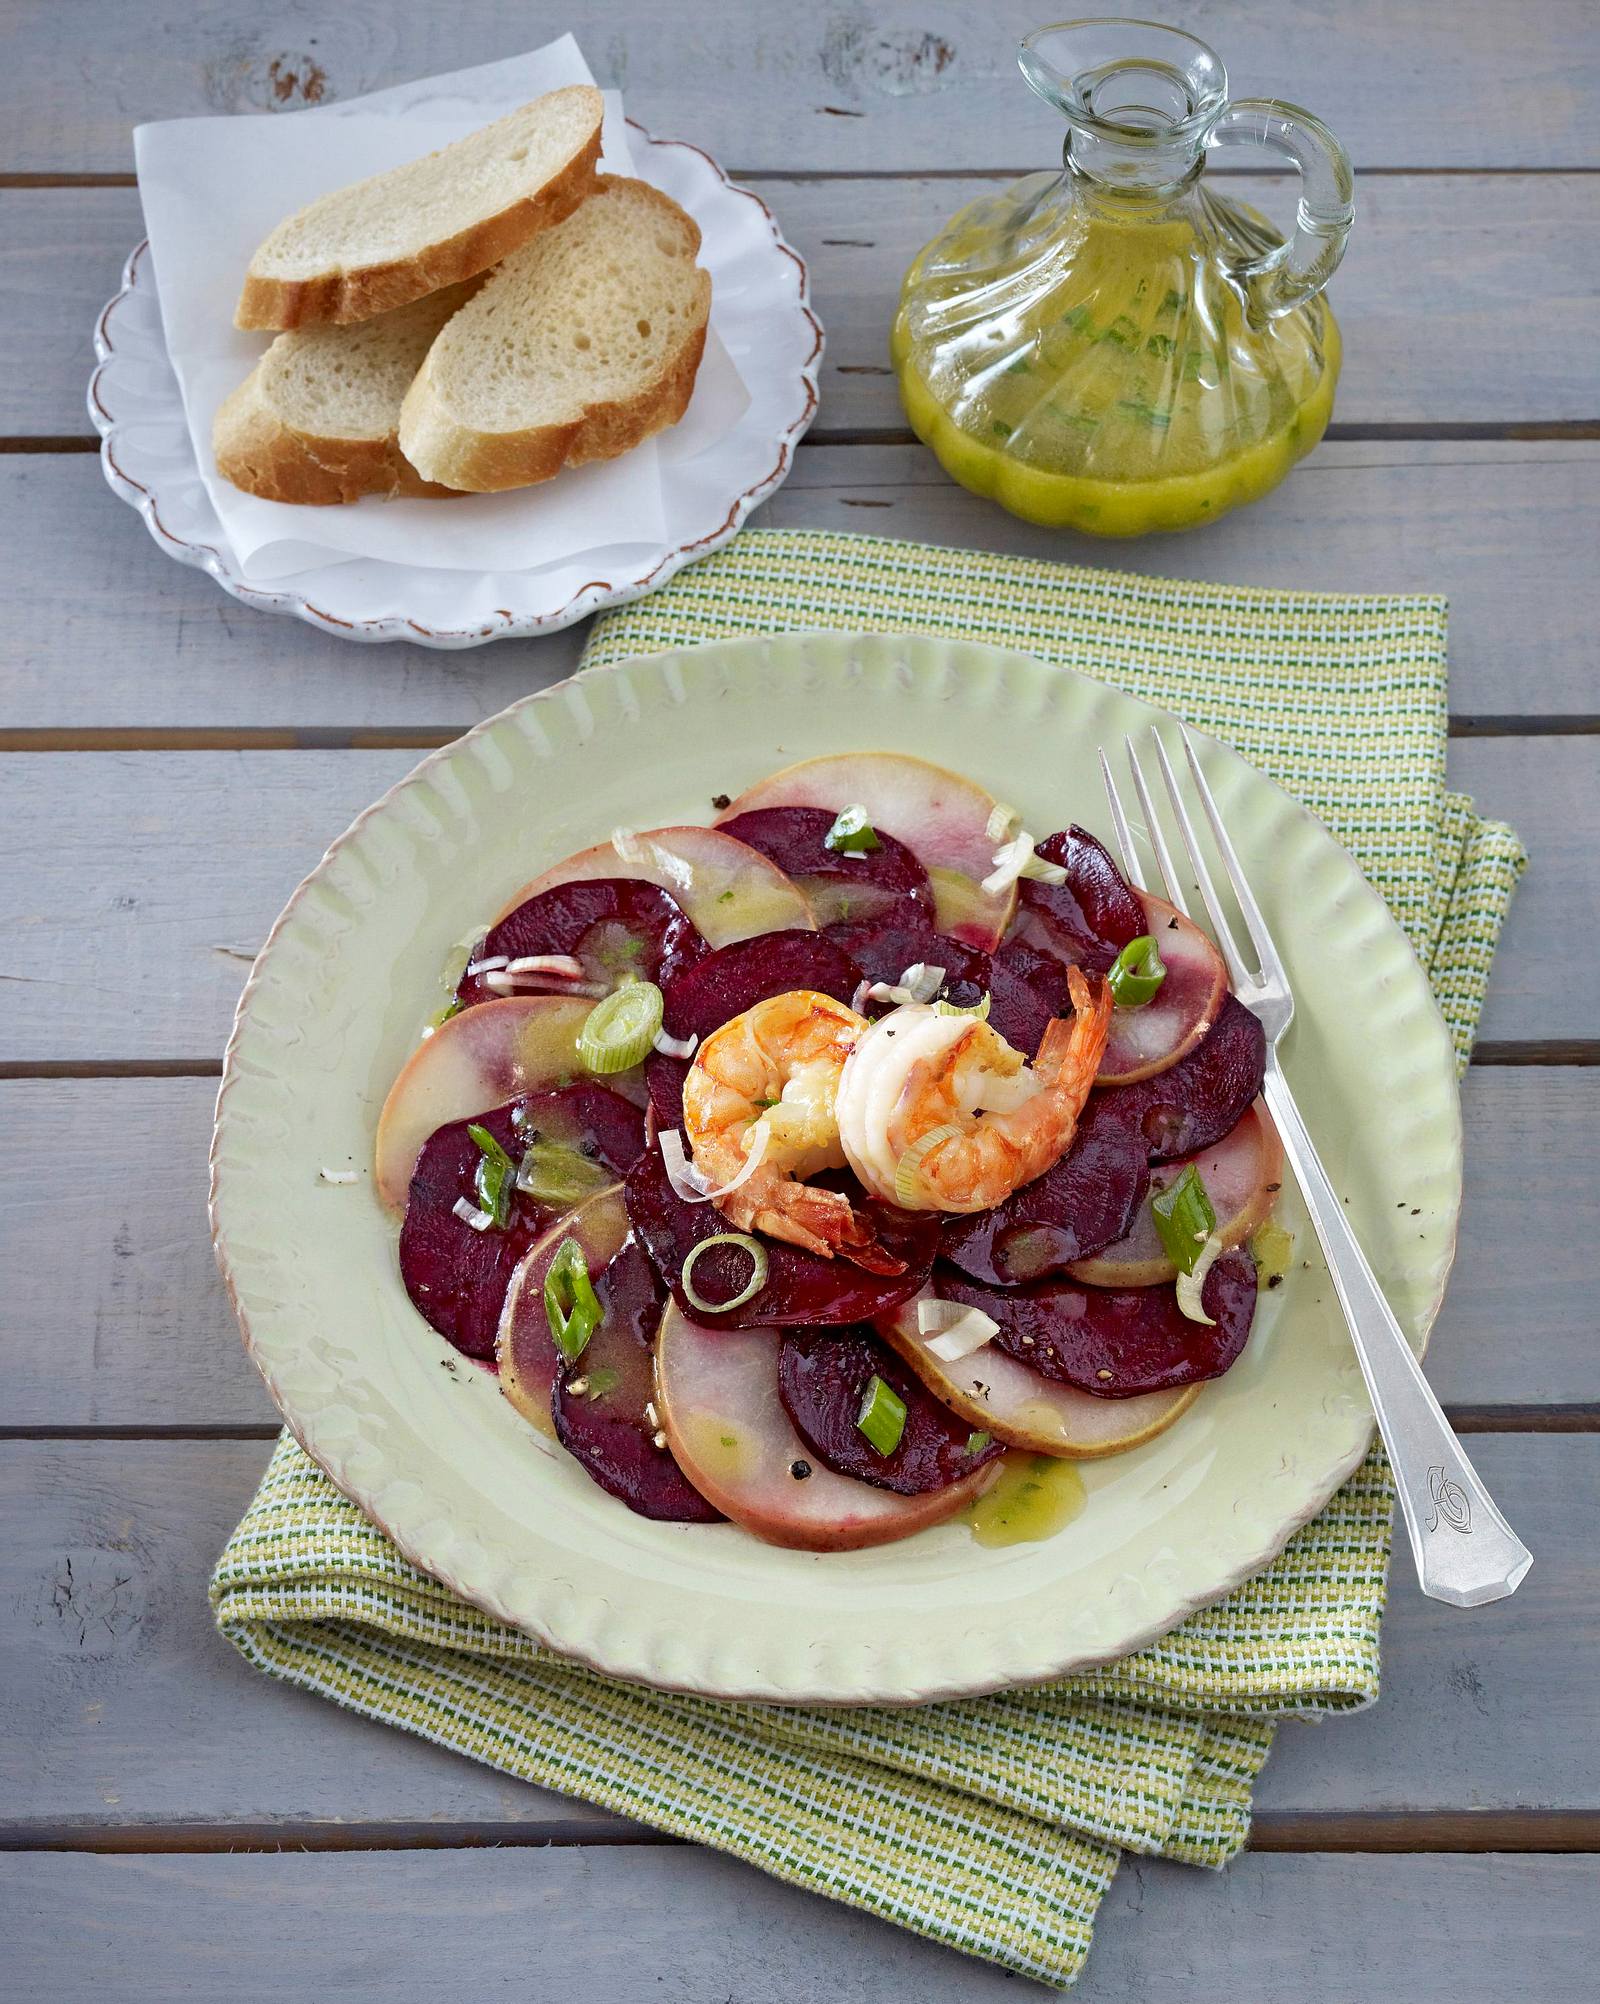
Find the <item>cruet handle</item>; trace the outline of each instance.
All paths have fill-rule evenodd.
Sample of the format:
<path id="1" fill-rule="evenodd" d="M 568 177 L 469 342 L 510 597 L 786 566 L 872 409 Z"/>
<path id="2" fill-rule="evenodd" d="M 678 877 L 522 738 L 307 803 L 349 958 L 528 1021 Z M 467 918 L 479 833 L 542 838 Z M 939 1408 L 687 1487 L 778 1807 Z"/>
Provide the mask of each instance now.
<path id="1" fill-rule="evenodd" d="M 1275 320 L 1321 292 L 1341 261 L 1353 216 L 1353 169 L 1343 145 L 1320 119 L 1298 106 L 1272 99 L 1238 99 L 1230 102 L 1209 133 L 1208 146 L 1249 145 L 1282 155 L 1299 170 L 1300 187 L 1294 231 L 1289 240 L 1261 256 L 1241 261 L 1233 267 L 1233 276 L 1246 290 L 1254 316 Z"/>

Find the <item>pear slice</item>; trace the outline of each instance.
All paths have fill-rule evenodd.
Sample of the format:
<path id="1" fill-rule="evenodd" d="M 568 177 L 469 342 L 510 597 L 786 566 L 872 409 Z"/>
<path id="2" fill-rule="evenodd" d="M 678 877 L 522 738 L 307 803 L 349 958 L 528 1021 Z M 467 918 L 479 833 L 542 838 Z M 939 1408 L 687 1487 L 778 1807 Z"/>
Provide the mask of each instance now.
<path id="1" fill-rule="evenodd" d="M 1272 1210 L 1284 1176 L 1281 1142 L 1263 1104 L 1258 1101 L 1218 1144 L 1191 1156 L 1152 1168 L 1149 1197 L 1170 1186 L 1192 1162 L 1199 1173 L 1217 1218 L 1216 1231 L 1223 1251 L 1247 1241 Z M 1075 1280 L 1093 1286 L 1119 1288 L 1147 1286 L 1175 1280 L 1177 1269 L 1161 1243 L 1148 1198 L 1140 1205 L 1129 1233 L 1099 1252 L 1069 1264 L 1065 1271 Z"/>
<path id="2" fill-rule="evenodd" d="M 955 1515 L 995 1480 L 1000 1463 L 990 1463 L 942 1489 L 907 1497 L 837 1474 L 823 1465 L 797 1433 L 783 1405 L 778 1384 L 778 1335 L 772 1330 L 720 1330 L 699 1325 L 669 1303 L 656 1338 L 656 1404 L 674 1457 L 697 1490 L 729 1519 L 768 1543 L 818 1552 L 855 1549 L 900 1539 Z"/>
<path id="3" fill-rule="evenodd" d="M 425 1141 L 442 1126 L 471 1117 L 527 1093 L 546 1090 L 586 1075 L 576 1053 L 577 1038 L 593 1005 L 587 1000 L 527 996 L 483 1003 L 450 1018 L 425 1039 L 403 1067 L 390 1090 L 378 1122 L 374 1180 L 381 1201 L 396 1212 L 404 1209 L 413 1172 Z M 643 1104 L 642 1074 L 637 1072 L 608 1077 L 603 1083 Z"/>
<path id="4" fill-rule="evenodd" d="M 1048 1380 L 991 1344 L 954 1363 L 933 1355 L 918 1328 L 917 1302 L 933 1298 L 933 1289 L 928 1289 L 878 1321 L 876 1328 L 944 1404 L 1006 1444 L 1064 1458 L 1099 1458 L 1126 1451 L 1164 1432 L 1194 1401 L 1202 1387 L 1196 1385 L 1120 1399 L 1096 1398 L 1062 1382 Z"/>
<path id="5" fill-rule="evenodd" d="M 759 851 L 712 828 L 684 824 L 639 832 L 624 840 L 624 854 L 610 841 L 571 855 L 523 887 L 496 916 L 496 924 L 529 899 L 562 884 L 608 878 L 636 879 L 652 883 L 670 893 L 711 947 L 718 947 L 769 931 L 816 928 L 807 898 L 786 874 Z"/>
<path id="6" fill-rule="evenodd" d="M 909 847 L 928 872 L 935 896 L 938 930 L 991 952 L 1006 930 L 1017 900 L 1014 886 L 995 896 L 982 891 L 982 879 L 991 873 L 998 842 L 988 834 L 988 822 L 997 804 L 994 796 L 968 778 L 912 756 L 884 752 L 856 752 L 819 757 L 792 765 L 757 783 L 731 802 L 721 818 L 772 807 L 811 806 L 839 811 L 854 804 L 863 807 L 871 824 Z"/>

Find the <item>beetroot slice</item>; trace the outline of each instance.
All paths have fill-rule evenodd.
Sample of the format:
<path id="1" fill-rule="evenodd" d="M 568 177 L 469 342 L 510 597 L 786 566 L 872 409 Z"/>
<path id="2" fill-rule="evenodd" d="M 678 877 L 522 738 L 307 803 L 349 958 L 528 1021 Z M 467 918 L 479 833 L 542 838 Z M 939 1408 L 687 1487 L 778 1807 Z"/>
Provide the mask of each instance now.
<path id="1" fill-rule="evenodd" d="M 628 976 L 663 984 L 708 952 L 704 940 L 675 900 L 664 890 L 641 880 L 617 878 L 564 883 L 529 899 L 494 926 L 474 950 L 469 964 L 505 955 L 508 959 L 542 955 L 571 955 L 583 965 L 584 981 L 607 992 Z M 483 976 L 464 973 L 456 994 L 463 1007 L 496 998 Z M 526 991 L 568 992 L 559 976 L 529 975 Z"/>
<path id="2" fill-rule="evenodd" d="M 837 1334 L 784 1332 L 778 1350 L 778 1386 L 783 1404 L 801 1437 L 829 1469 L 898 1494 L 913 1495 L 945 1488 L 1003 1453 L 1001 1442 L 979 1441 L 969 1424 L 941 1404 L 885 1342 L 868 1329 L 850 1329 Z M 857 1426 L 870 1381 L 876 1374 L 906 1406 L 906 1421 L 900 1444 L 887 1456 L 879 1452 Z"/>
<path id="3" fill-rule="evenodd" d="M 1014 1284 L 1054 1272 L 1123 1237 L 1130 1230 L 1149 1183 L 1148 1150 L 1138 1129 L 1125 1120 L 1103 1116 L 1108 1094 L 1093 1093 L 1070 1150 L 1052 1168 L 989 1212 L 949 1220 L 944 1228 L 943 1256 L 969 1276 L 993 1284 Z"/>
<path id="4" fill-rule="evenodd" d="M 481 1152 L 467 1130 L 470 1123 L 483 1126 L 516 1162 L 535 1137 L 574 1147 L 621 1178 L 645 1146 L 641 1110 L 604 1087 L 585 1082 L 542 1094 L 533 1094 L 437 1130 L 423 1146 L 412 1178 L 399 1243 L 400 1276 L 414 1305 L 432 1327 L 466 1355 L 492 1360 L 501 1310 L 514 1269 L 533 1243 L 562 1212 L 515 1192 L 508 1227 L 479 1232 L 453 1212 L 459 1198 L 476 1205 L 475 1178 Z"/>
<path id="5" fill-rule="evenodd" d="M 1041 994 L 1025 980 L 983 951 L 921 923 L 907 923 L 902 914 L 895 914 L 886 922 L 864 921 L 827 926 L 825 936 L 847 950 L 870 982 L 898 983 L 902 974 L 917 962 L 945 967 L 946 978 L 937 996 L 962 1008 L 977 1006 L 986 992 L 991 998 L 989 1022 L 1010 1045 L 1032 1058 L 1051 1019 L 1051 1009 Z M 864 1002 L 862 1013 L 873 1019 L 887 1012 L 892 1003 Z"/>
<path id="6" fill-rule="evenodd" d="M 1025 878 L 1020 882 L 1017 912 L 998 957 L 1020 973 L 1033 973 L 1055 1013 L 1069 1013 L 1065 976 L 1066 965 L 1075 963 L 1090 975 L 1106 973 L 1122 947 L 1145 931 L 1146 919 L 1142 905 L 1102 843 L 1074 825 L 1037 845 L 1036 854 L 1068 871 L 1065 884 L 1049 885 Z"/>
<path id="7" fill-rule="evenodd" d="M 760 851 L 792 878 L 810 902 L 820 925 L 880 914 L 903 899 L 931 918 L 934 898 L 926 870 L 910 849 L 891 835 L 878 834 L 879 848 L 852 857 L 828 849 L 825 839 L 837 817 L 832 810 L 809 807 L 757 808 L 718 823 L 718 833 L 733 837 Z"/>
<path id="8" fill-rule="evenodd" d="M 664 1033 L 675 1038 L 705 1037 L 758 1002 L 794 990 L 811 989 L 849 1004 L 863 976 L 855 960 L 841 947 L 816 932 L 794 929 L 758 935 L 709 953 L 663 985 Z M 690 1062 L 655 1052 L 645 1062 L 653 1118 L 657 1128 L 682 1128 L 682 1084 Z"/>
<path id="9" fill-rule="evenodd" d="M 847 1192 L 875 1226 L 885 1251 L 906 1263 L 904 1272 L 887 1276 L 870 1273 L 842 1258 L 827 1260 L 799 1248 L 763 1238 L 769 1268 L 765 1285 L 742 1307 L 717 1315 L 693 1303 L 680 1285 L 684 1261 L 699 1242 L 732 1229 L 713 1203 L 689 1204 L 674 1192 L 656 1147 L 639 1157 L 625 1180 L 625 1196 L 631 1224 L 684 1313 L 712 1328 L 839 1326 L 870 1320 L 915 1293 L 927 1278 L 938 1244 L 938 1223 L 934 1213 L 910 1214 L 868 1198 L 847 1176 L 824 1179 Z M 694 1263 L 693 1284 L 702 1301 L 714 1303 L 732 1298 L 748 1284 L 750 1256 L 738 1247 L 717 1247 Z"/>
<path id="10" fill-rule="evenodd" d="M 604 1315 L 579 1358 L 560 1372 L 552 1392 L 552 1413 L 558 1439 L 598 1485 L 639 1515 L 661 1521 L 700 1523 L 720 1521 L 720 1514 L 695 1489 L 666 1448 L 654 1444 L 659 1424 L 654 1414 L 653 1345 L 665 1297 L 653 1268 L 637 1241 L 630 1239 L 592 1282 Z"/>
<path id="11" fill-rule="evenodd" d="M 1219 1256 L 1207 1275 L 1200 1298 L 1215 1327 L 1190 1320 L 1179 1309 L 1172 1284 L 1124 1289 L 1101 1289 L 1063 1280 L 1044 1280 L 1022 1288 L 994 1288 L 942 1268 L 936 1277 L 936 1290 L 943 1297 L 980 1310 L 1001 1325 L 993 1344 L 1042 1376 L 1095 1396 L 1114 1400 L 1179 1388 L 1223 1375 L 1243 1351 L 1251 1329 L 1257 1290 L 1256 1267 L 1249 1254 L 1237 1249 Z"/>
<path id="12" fill-rule="evenodd" d="M 1090 1101 L 1096 1123 L 1116 1123 L 1140 1134 L 1152 1162 L 1162 1162 L 1209 1149 L 1231 1132 L 1260 1093 L 1265 1072 L 1265 1035 L 1259 1020 L 1231 994 L 1226 997 L 1211 1029 L 1195 1049 L 1164 1072 L 1132 1084 L 1097 1089 Z"/>

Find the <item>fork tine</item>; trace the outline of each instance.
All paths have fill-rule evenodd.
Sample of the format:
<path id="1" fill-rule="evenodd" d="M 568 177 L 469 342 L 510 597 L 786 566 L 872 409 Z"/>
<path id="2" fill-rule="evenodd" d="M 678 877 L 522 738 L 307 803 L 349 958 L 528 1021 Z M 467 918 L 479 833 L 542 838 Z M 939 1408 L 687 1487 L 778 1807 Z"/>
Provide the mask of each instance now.
<path id="1" fill-rule="evenodd" d="M 1223 953 L 1234 988 L 1259 981 L 1259 976 L 1246 969 L 1238 952 L 1230 923 L 1218 896 L 1164 744 L 1153 726 L 1151 736 L 1177 822 L 1217 943 Z"/>
<path id="2" fill-rule="evenodd" d="M 1181 880 L 1145 779 L 1132 736 L 1128 734 L 1125 738 L 1126 751 L 1134 786 L 1152 847 L 1155 853 L 1167 901 L 1187 917 L 1189 912 Z"/>
<path id="3" fill-rule="evenodd" d="M 1121 854 L 1125 877 L 1136 888 L 1143 888 L 1144 881 L 1141 866 L 1119 792 L 1105 749 L 1101 747 L 1097 752 L 1115 836 Z"/>
<path id="4" fill-rule="evenodd" d="M 1187 760 L 1217 847 L 1246 924 L 1259 965 L 1258 978 L 1269 977 L 1286 983 L 1287 977 L 1269 927 L 1251 889 L 1247 878 L 1221 817 L 1208 782 L 1200 765 L 1194 743 L 1187 727 L 1180 725 Z"/>

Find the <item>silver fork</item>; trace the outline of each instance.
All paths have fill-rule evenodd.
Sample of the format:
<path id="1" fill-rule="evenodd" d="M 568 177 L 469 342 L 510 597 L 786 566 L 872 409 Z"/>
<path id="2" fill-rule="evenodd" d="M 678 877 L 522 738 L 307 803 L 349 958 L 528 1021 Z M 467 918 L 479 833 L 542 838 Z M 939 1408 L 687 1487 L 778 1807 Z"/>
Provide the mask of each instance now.
<path id="1" fill-rule="evenodd" d="M 1247 966 L 1217 893 L 1178 779 L 1158 731 L 1149 735 L 1189 863 L 1238 999 L 1261 1020 L 1268 1040 L 1263 1094 L 1302 1192 L 1344 1311 L 1390 1461 L 1423 1593 L 1459 1607 L 1485 1604 L 1513 1594 L 1529 1570 L 1533 1557 L 1505 1521 L 1467 1457 L 1434 1396 L 1365 1256 L 1304 1124 L 1279 1060 L 1278 1049 L 1295 1011 L 1285 970 L 1218 811 L 1187 728 L 1182 732 L 1189 772 L 1248 933 L 1256 964 Z M 1134 788 L 1168 901 L 1188 916 L 1183 883 L 1168 844 L 1132 737 L 1124 740 Z M 1103 748 L 1099 755 L 1115 831 L 1129 880 L 1144 888 L 1137 850 L 1109 761 Z"/>

